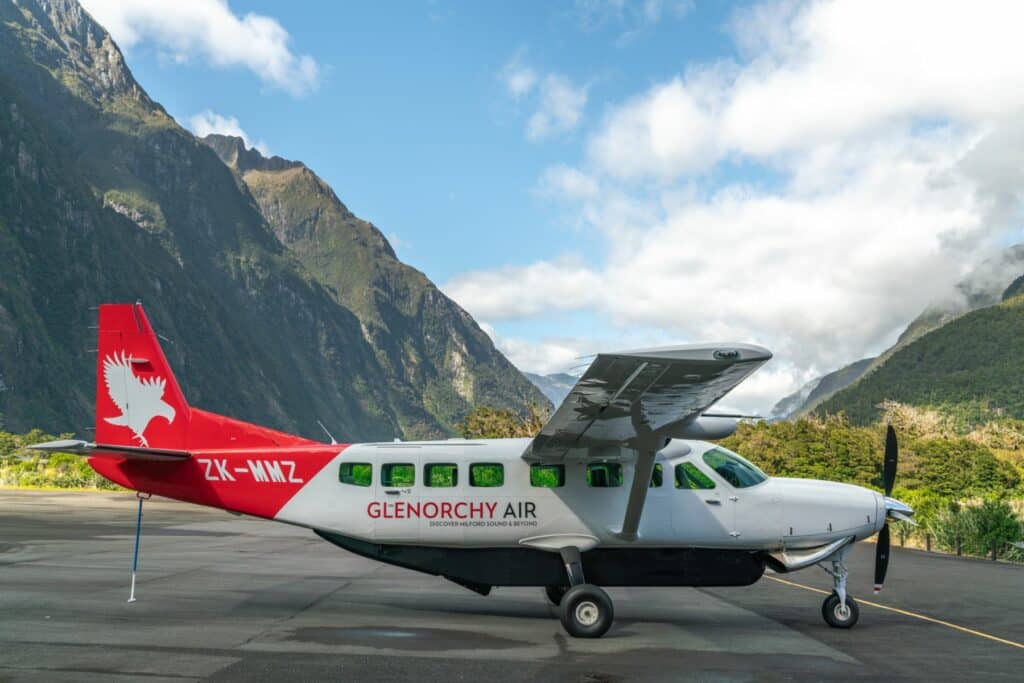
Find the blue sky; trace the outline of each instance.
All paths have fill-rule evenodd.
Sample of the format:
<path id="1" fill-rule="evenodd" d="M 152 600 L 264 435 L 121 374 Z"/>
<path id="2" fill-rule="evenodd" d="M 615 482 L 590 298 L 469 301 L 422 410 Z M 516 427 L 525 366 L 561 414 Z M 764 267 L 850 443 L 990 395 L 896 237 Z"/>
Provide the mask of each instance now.
<path id="1" fill-rule="evenodd" d="M 851 1 L 732 3 L 664 0 L 588 0 L 549 2 L 274 3 L 215 0 L 82 0 L 121 45 L 138 80 L 183 125 L 197 131 L 244 132 L 251 144 L 306 163 L 331 184 L 346 205 L 390 236 L 401 258 L 424 272 L 479 320 L 511 359 L 525 370 L 554 371 L 571 366 L 578 355 L 616 348 L 717 339 L 761 342 L 776 351 L 776 360 L 737 392 L 739 406 L 759 410 L 816 375 L 884 348 L 925 305 L 944 297 L 975 261 L 1021 238 L 1018 175 L 1024 67 L 1010 27 L 1020 23 L 1009 5 L 968 9 L 909 2 L 893 11 L 880 4 Z"/>
<path id="2" fill-rule="evenodd" d="M 573 249 L 590 259 L 598 245 L 576 230 L 536 192 L 539 177 L 548 165 L 579 156 L 585 128 L 600 118 L 603 103 L 623 99 L 644 86 L 672 76 L 692 60 L 704 59 L 731 49 L 721 27 L 725 17 L 725 4 L 667 6 L 660 21 L 653 22 L 610 8 L 544 3 L 415 2 L 397 3 L 305 3 L 230 2 L 234 14 L 258 13 L 275 18 L 290 35 L 291 49 L 314 58 L 322 71 L 317 87 L 296 97 L 263 81 L 245 67 L 210 68 L 201 57 L 178 63 L 159 42 L 142 42 L 126 49 L 135 78 L 183 125 L 204 109 L 235 118 L 254 141 L 261 140 L 272 153 L 305 162 L 332 185 L 349 208 L 397 239 L 400 256 L 440 283 L 467 269 L 530 262 L 539 255 Z M 532 105 L 507 94 L 501 70 L 516 57 L 540 72 L 559 72 L 579 87 L 587 86 L 588 102 L 577 128 L 539 141 L 529 141 L 523 133 Z"/>

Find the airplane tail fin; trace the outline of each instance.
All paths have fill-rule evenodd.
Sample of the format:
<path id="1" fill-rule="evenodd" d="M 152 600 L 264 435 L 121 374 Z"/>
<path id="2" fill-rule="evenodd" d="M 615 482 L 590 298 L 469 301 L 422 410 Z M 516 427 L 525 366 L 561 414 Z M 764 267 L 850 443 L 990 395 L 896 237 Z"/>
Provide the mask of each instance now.
<path id="1" fill-rule="evenodd" d="M 317 443 L 303 438 L 218 415 L 192 407 L 187 402 L 141 304 L 104 304 L 99 307 L 99 321 L 95 437 L 96 450 L 103 450 L 103 446 L 120 447 L 121 456 L 132 450 L 156 452 L 163 451 L 184 453 L 199 449 L 300 446 Z"/>
<path id="2" fill-rule="evenodd" d="M 99 306 L 99 315 L 95 439 L 97 444 L 120 445 L 139 447 L 185 450 L 190 419 L 190 409 L 141 304 L 108 304 Z"/>

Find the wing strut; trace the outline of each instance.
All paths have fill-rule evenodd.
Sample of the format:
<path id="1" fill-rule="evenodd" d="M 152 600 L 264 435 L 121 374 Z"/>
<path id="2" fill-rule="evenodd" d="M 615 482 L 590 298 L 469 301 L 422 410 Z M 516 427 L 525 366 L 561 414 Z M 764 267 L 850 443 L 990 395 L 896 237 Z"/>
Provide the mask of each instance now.
<path id="1" fill-rule="evenodd" d="M 633 480 L 622 527 L 619 536 L 625 540 L 636 540 L 638 528 L 653 474 L 656 454 L 655 450 L 650 448 L 637 451 Z"/>

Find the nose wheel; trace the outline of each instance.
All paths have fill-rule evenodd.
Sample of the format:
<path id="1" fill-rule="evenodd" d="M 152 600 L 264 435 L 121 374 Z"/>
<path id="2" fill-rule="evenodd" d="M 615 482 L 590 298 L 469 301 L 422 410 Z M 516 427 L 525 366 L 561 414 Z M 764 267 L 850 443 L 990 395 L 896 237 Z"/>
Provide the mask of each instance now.
<path id="1" fill-rule="evenodd" d="M 859 616 L 859 606 L 853 598 L 847 595 L 844 604 L 836 593 L 832 593 L 822 603 L 822 615 L 827 624 L 834 628 L 847 629 L 851 628 L 857 623 Z"/>

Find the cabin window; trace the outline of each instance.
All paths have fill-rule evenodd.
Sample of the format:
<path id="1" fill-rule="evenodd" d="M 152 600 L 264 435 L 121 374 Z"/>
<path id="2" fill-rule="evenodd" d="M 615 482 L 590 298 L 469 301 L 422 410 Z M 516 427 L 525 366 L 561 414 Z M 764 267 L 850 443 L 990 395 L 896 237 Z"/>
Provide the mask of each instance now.
<path id="1" fill-rule="evenodd" d="M 414 485 L 415 481 L 415 468 L 413 464 L 409 463 L 388 463 L 381 466 L 381 484 L 386 487 L 410 487 Z"/>
<path id="2" fill-rule="evenodd" d="M 705 474 L 689 461 L 676 465 L 675 470 L 675 487 L 679 489 L 711 489 L 715 488 L 715 483 Z"/>
<path id="3" fill-rule="evenodd" d="M 767 476 L 754 465 L 736 454 L 721 447 L 714 447 L 703 454 L 703 461 L 731 485 L 737 488 L 744 488 L 756 485 L 766 480 Z"/>
<path id="4" fill-rule="evenodd" d="M 621 486 L 623 481 L 622 470 L 622 465 L 618 463 L 598 463 L 596 464 L 589 464 L 586 471 L 587 485 L 593 487 L 616 487 Z"/>
<path id="5" fill-rule="evenodd" d="M 536 487 L 555 488 L 564 486 L 565 482 L 565 467 L 561 464 L 530 464 L 530 485 Z"/>
<path id="6" fill-rule="evenodd" d="M 503 485 L 504 479 L 504 468 L 502 464 L 498 463 L 474 463 L 470 465 L 470 485 L 474 487 L 499 487 Z"/>
<path id="7" fill-rule="evenodd" d="M 652 472 L 651 481 L 649 487 L 652 488 L 660 488 L 663 484 L 663 469 L 662 464 L 656 463 Z"/>
<path id="8" fill-rule="evenodd" d="M 458 468 L 456 464 L 452 463 L 429 463 L 424 466 L 424 484 L 428 487 L 453 487 L 457 486 L 458 480 Z"/>
<path id="9" fill-rule="evenodd" d="M 346 484 L 367 487 L 371 485 L 372 481 L 372 465 L 367 463 L 343 462 L 340 466 L 339 471 L 339 482 Z"/>

